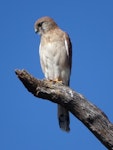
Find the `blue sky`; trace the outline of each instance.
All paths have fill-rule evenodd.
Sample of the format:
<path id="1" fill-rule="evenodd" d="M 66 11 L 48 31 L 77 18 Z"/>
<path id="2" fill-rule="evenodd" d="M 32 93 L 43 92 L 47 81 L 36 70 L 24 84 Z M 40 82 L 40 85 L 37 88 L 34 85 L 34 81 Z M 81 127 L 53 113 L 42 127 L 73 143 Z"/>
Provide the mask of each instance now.
<path id="1" fill-rule="evenodd" d="M 87 0 L 73 0 L 69 1 L 61 0 L 54 1 L 50 0 L 46 1 L 38 0 L 22 0 L 24 1 L 16 0 L 2 0 L 0 3 L 0 49 L 1 56 L 0 61 L 1 74 L 0 107 L 0 150 L 7 150 L 56 150 L 60 149 L 71 150 L 77 149 L 81 150 L 83 149 L 102 150 L 106 149 L 84 125 L 78 120 L 71 115 L 71 132 L 68 134 L 59 129 L 57 118 L 57 108 L 56 104 L 36 98 L 28 92 L 17 78 L 14 72 L 15 69 L 25 69 L 36 77 L 41 79 L 44 78 L 40 67 L 38 50 L 39 42 L 39 37 L 34 32 L 34 22 L 39 18 L 43 16 L 50 16 L 56 21 L 58 25 L 70 35 L 73 47 L 73 57 L 71 81 L 70 86 L 73 89 L 82 94 L 90 101 L 103 110 L 109 118 L 112 123 L 113 121 L 113 55 L 113 0 L 106 1 L 104 0 L 95 1 Z"/>

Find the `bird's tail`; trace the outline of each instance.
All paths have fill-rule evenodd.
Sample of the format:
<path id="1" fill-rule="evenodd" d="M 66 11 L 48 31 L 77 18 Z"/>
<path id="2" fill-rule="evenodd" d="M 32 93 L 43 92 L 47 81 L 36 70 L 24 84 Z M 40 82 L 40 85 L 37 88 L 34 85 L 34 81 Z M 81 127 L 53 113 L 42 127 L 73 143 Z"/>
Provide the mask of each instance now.
<path id="1" fill-rule="evenodd" d="M 67 132 L 71 131 L 70 130 L 69 123 L 70 125 L 69 113 L 65 108 L 60 105 L 58 105 L 58 115 L 59 125 L 61 129 Z"/>

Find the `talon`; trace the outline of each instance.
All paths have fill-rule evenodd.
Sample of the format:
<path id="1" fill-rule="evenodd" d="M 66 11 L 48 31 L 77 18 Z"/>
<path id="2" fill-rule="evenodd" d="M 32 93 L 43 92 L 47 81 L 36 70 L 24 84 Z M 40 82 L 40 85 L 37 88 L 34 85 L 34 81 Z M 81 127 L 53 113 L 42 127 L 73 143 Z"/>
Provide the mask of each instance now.
<path id="1" fill-rule="evenodd" d="M 52 81 L 62 84 L 63 83 L 61 79 L 60 81 L 57 77 L 56 79 Z"/>
<path id="2" fill-rule="evenodd" d="M 57 77 L 56 79 L 51 80 L 53 79 L 48 79 L 49 82 L 51 82 L 63 84 L 63 81 L 58 79 Z"/>

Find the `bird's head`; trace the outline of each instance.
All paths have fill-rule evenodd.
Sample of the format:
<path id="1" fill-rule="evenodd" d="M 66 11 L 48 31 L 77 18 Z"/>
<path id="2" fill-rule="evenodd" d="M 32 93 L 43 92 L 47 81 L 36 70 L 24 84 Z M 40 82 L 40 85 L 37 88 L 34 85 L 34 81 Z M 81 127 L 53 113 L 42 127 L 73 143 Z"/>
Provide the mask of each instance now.
<path id="1" fill-rule="evenodd" d="M 48 17 L 43 17 L 41 18 L 36 21 L 34 25 L 35 33 L 39 33 L 41 35 L 47 32 L 52 29 L 56 28 L 57 26 L 57 25 L 52 18 Z"/>

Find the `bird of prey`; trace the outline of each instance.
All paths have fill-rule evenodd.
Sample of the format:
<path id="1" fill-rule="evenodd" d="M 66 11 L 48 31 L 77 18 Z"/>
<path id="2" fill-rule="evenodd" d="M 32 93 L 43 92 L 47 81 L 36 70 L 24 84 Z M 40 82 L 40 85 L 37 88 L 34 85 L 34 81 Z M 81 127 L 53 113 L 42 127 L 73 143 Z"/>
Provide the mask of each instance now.
<path id="1" fill-rule="evenodd" d="M 64 85 L 69 86 L 70 76 L 71 72 L 72 60 L 72 47 L 70 39 L 67 33 L 60 29 L 56 23 L 52 18 L 48 17 L 44 17 L 40 18 L 36 21 L 34 26 L 36 34 L 37 33 L 39 33 L 40 37 L 40 42 L 39 51 L 41 67 L 46 79 L 57 82 L 62 82 Z M 59 125 L 61 129 L 68 132 L 70 130 L 69 123 L 70 125 L 69 112 L 65 108 L 60 105 L 58 105 L 58 115 Z"/>

